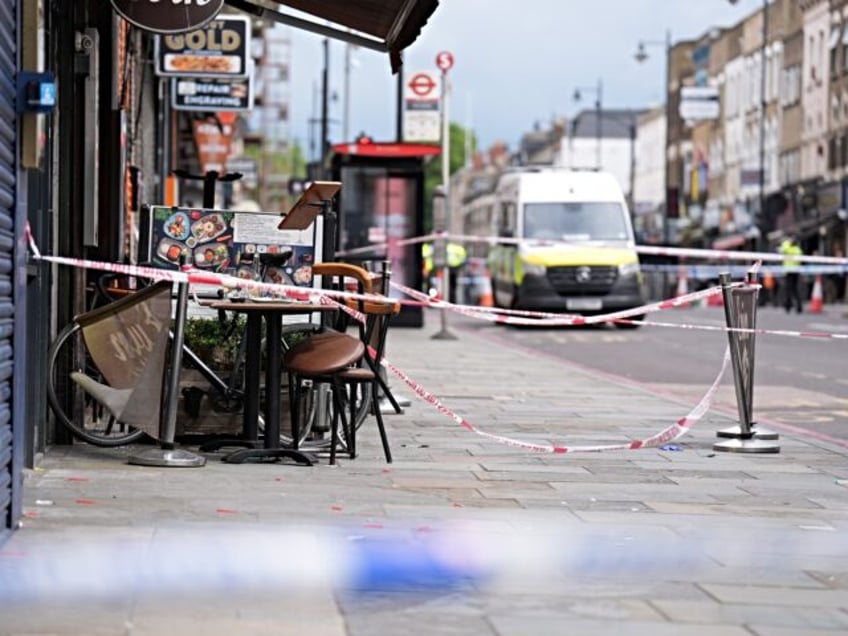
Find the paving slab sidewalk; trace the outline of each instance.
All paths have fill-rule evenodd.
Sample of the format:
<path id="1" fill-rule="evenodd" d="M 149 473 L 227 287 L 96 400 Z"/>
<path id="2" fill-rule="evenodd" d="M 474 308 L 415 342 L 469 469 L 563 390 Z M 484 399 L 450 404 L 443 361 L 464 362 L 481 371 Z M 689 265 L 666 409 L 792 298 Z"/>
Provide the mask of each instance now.
<path id="1" fill-rule="evenodd" d="M 412 400 L 404 415 L 386 415 L 395 462 L 386 466 L 372 420 L 359 431 L 360 458 L 308 467 L 280 463 L 229 465 L 213 452 L 204 468 L 154 468 L 127 465 L 125 458 L 139 448 L 53 447 L 25 477 L 23 526 L 0 550 L 0 634 L 392 634 L 791 634 L 848 633 L 848 456 L 844 448 L 782 434 L 778 456 L 713 453 L 714 432 L 732 422 L 711 412 L 671 449 L 558 454 L 532 453 L 476 435 L 416 397 L 395 377 L 393 391 Z M 509 346 L 497 329 L 468 329 L 458 320 L 458 341 L 432 341 L 439 317 L 429 313 L 425 329 L 394 329 L 387 348 L 390 360 L 462 417 L 487 432 L 541 444 L 613 444 L 650 435 L 678 420 L 692 406 L 572 365 Z"/>

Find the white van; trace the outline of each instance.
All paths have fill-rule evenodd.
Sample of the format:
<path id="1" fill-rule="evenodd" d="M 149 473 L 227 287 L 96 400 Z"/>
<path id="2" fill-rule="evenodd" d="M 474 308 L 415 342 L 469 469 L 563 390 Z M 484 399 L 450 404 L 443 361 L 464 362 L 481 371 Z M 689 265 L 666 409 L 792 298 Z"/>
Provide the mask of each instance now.
<path id="1" fill-rule="evenodd" d="M 506 172 L 498 181 L 493 219 L 495 235 L 504 241 L 491 248 L 489 258 L 494 302 L 497 307 L 553 312 L 596 314 L 638 307 L 644 304 L 640 268 L 629 211 L 620 187 L 612 175 L 604 172 L 541 168 Z"/>

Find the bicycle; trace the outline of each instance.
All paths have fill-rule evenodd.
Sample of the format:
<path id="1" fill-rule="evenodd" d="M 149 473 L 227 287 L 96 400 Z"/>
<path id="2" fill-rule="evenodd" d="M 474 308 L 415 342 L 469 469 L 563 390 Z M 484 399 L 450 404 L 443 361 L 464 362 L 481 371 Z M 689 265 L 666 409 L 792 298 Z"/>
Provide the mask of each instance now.
<path id="1" fill-rule="evenodd" d="M 58 421 L 77 438 L 93 445 L 104 447 L 114 447 L 141 441 L 146 435 L 143 431 L 129 426 L 106 413 L 104 408 L 72 379 L 71 374 L 78 371 L 101 383 L 104 377 L 89 354 L 84 341 L 80 324 L 76 318 L 63 328 L 51 344 L 48 353 L 47 395 L 49 404 Z M 183 364 L 197 370 L 210 387 L 205 391 L 183 391 L 184 402 L 187 406 L 205 394 L 212 400 L 213 407 L 226 412 L 239 412 L 242 405 L 244 375 L 243 370 L 245 349 L 242 335 L 238 334 L 239 342 L 233 365 L 228 376 L 222 377 L 188 346 L 183 345 Z M 319 450 L 328 446 L 329 441 L 323 438 L 329 427 L 329 401 L 319 390 L 309 392 L 303 408 L 307 409 L 299 441 L 304 447 Z M 311 335 L 322 327 L 309 323 L 297 323 L 284 326 L 282 347 L 284 352 L 303 338 Z M 107 273 L 97 279 L 95 300 L 90 304 L 91 309 L 109 302 L 114 302 L 116 292 L 106 284 L 117 276 Z M 371 406 L 370 394 L 366 392 L 356 397 L 356 423 L 357 429 L 366 418 Z M 288 255 L 284 254 L 262 259 L 262 278 L 272 265 L 284 262 Z M 293 441 L 285 429 L 281 427 L 281 442 L 289 444 Z M 226 339 L 236 336 L 235 322 L 231 320 Z M 122 297 L 128 290 L 121 289 L 117 294 Z M 287 397 L 288 389 L 284 386 L 281 392 Z M 260 433 L 263 428 L 263 421 L 260 413 Z M 173 343 L 173 333 L 169 333 L 169 341 Z"/>

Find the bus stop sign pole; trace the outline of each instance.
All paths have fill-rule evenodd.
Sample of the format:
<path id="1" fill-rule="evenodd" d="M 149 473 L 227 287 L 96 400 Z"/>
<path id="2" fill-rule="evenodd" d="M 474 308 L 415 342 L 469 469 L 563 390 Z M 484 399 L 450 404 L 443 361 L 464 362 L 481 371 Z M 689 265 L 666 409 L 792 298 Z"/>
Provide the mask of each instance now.
<path id="1" fill-rule="evenodd" d="M 434 227 L 437 233 L 450 232 L 450 162 L 449 111 L 448 107 L 449 93 L 449 86 L 447 72 L 453 64 L 453 57 L 448 52 L 442 52 L 437 55 L 436 62 L 442 71 L 442 127 L 441 135 L 442 147 L 441 151 L 442 159 L 442 183 L 441 188 L 437 188 L 434 197 L 433 215 Z M 441 237 L 434 240 L 432 254 L 434 272 L 441 266 L 442 270 L 442 297 L 445 303 L 451 303 L 450 276 L 447 255 L 447 238 Z M 441 307 L 441 330 L 433 335 L 431 339 L 444 340 L 456 340 L 457 336 L 449 329 L 447 322 L 448 307 Z"/>

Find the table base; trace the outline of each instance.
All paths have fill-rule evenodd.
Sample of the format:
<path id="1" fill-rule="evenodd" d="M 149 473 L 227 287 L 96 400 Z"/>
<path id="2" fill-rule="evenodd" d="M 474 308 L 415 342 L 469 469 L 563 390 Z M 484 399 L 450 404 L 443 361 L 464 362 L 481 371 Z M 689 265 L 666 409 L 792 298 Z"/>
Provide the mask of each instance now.
<path id="1" fill-rule="evenodd" d="M 317 465 L 318 459 L 313 455 L 305 452 L 292 449 L 282 448 L 249 448 L 236 451 L 227 455 L 222 460 L 228 463 L 239 464 L 252 459 L 257 459 L 261 460 L 270 459 L 282 459 L 287 458 L 292 460 L 296 463 L 308 466 Z"/>

